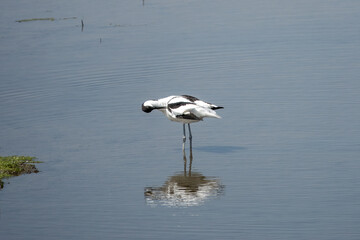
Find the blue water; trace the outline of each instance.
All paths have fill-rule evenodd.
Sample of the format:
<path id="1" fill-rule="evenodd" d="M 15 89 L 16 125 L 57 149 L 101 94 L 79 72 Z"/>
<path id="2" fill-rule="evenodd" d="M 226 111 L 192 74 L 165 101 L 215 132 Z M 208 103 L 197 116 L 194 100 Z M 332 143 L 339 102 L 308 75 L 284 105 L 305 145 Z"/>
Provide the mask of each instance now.
<path id="1" fill-rule="evenodd" d="M 3 0 L 0 10 L 0 155 L 31 155 L 44 163 L 36 164 L 41 173 L 9 178 L 0 192 L 0 239 L 7 239 L 210 239 L 360 239 L 360 233 L 360 33 L 358 24 L 360 5 L 359 1 L 189 1 L 135 0 L 111 1 L 17 1 Z M 192 176 L 189 175 L 189 146 L 186 150 L 187 165 L 185 169 L 182 148 L 182 125 L 168 121 L 160 112 L 143 113 L 140 106 L 145 100 L 165 97 L 173 94 L 190 94 L 226 108 L 218 111 L 222 119 L 207 119 L 203 122 L 192 124 L 193 144 Z M 19 20 L 52 17 L 54 21 L 15 22 Z"/>

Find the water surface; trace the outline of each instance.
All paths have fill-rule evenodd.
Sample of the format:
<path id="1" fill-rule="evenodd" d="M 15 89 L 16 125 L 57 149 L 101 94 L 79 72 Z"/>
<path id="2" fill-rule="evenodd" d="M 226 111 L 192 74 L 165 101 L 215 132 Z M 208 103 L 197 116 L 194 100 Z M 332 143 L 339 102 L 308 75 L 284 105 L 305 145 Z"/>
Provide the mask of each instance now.
<path id="1" fill-rule="evenodd" d="M 41 173 L 11 178 L 0 193 L 0 239 L 185 239 L 360 239 L 360 178 L 359 174 L 360 140 L 360 35 L 358 24 L 360 5 L 357 1 L 161 1 L 75 1 L 67 3 L 56 1 L 6 1 L 1 2 L 0 28 L 0 155 L 35 155 L 42 163 L 37 165 Z M 173 94 L 190 94 L 226 108 L 218 111 L 222 119 L 209 119 L 192 125 L 193 144 L 192 177 L 184 166 L 181 125 L 169 121 L 159 112 L 143 113 L 140 106 L 145 100 L 164 97 Z M 54 21 L 39 21 L 15 22 L 19 19 L 54 18 Z M 160 192 L 158 197 L 150 198 L 149 190 Z M 173 196 L 187 197 L 188 201 L 182 201 Z M 164 189 L 177 194 L 166 195 Z M 186 154 L 189 162 L 189 150 L 187 145 Z"/>

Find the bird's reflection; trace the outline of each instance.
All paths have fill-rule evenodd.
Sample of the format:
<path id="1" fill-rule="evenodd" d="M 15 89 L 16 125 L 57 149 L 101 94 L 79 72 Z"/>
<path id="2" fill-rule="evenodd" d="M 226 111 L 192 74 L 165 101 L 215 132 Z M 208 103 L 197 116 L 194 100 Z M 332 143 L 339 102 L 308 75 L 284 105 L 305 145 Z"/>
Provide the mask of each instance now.
<path id="1" fill-rule="evenodd" d="M 193 157 L 191 144 L 190 146 L 189 163 L 184 149 L 183 151 L 184 167 L 183 172 L 177 173 L 169 177 L 161 187 L 146 187 L 144 191 L 145 200 L 148 205 L 153 206 L 183 207 L 198 206 L 203 204 L 208 199 L 221 195 L 224 191 L 224 186 L 221 184 L 219 179 L 215 177 L 207 177 L 198 172 L 193 172 L 192 167 Z"/>

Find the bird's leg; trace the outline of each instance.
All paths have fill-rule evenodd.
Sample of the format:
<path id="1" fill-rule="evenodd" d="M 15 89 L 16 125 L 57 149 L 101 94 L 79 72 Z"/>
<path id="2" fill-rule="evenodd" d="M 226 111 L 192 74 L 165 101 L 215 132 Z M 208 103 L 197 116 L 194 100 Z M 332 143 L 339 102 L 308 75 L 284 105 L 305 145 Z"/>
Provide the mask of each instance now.
<path id="1" fill-rule="evenodd" d="M 183 124 L 183 143 L 185 143 L 186 139 L 186 133 L 185 128 L 185 124 Z"/>
<path id="2" fill-rule="evenodd" d="M 189 135 L 190 149 L 190 159 L 192 159 L 192 136 L 191 131 L 190 124 L 188 124 Z"/>
<path id="3" fill-rule="evenodd" d="M 186 135 L 185 128 L 185 124 L 183 124 L 183 151 L 185 151 L 185 147 Z"/>
<path id="4" fill-rule="evenodd" d="M 191 131 L 190 124 L 188 124 L 189 134 L 189 139 L 192 140 L 192 136 Z M 185 127 L 185 126 L 184 125 L 184 127 Z"/>

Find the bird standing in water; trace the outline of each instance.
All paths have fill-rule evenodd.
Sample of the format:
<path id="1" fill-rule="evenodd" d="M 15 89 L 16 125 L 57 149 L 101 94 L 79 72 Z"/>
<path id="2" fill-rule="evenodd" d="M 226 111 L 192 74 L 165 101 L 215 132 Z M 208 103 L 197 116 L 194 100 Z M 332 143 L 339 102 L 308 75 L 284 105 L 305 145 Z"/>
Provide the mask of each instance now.
<path id="1" fill-rule="evenodd" d="M 190 123 L 201 121 L 206 117 L 217 118 L 221 118 L 215 111 L 215 110 L 224 108 L 219 106 L 203 101 L 195 97 L 187 95 L 180 95 L 178 96 L 174 95 L 156 100 L 148 100 L 142 104 L 142 111 L 149 113 L 153 110 L 156 109 L 162 112 L 169 120 L 183 123 L 183 150 L 186 139 L 185 124 L 188 124 L 189 135 L 190 145 L 190 149 L 192 146 L 192 136 L 191 132 Z"/>

